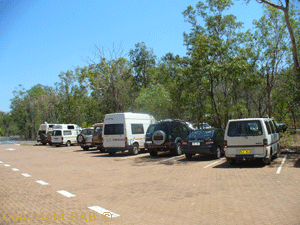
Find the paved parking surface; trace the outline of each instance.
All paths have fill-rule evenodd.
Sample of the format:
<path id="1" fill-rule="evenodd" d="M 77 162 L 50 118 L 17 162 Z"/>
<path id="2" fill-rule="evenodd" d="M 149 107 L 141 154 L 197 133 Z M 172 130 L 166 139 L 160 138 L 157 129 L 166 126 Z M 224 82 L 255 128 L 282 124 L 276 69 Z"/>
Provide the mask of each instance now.
<path id="1" fill-rule="evenodd" d="M 187 161 L 184 155 L 176 157 L 166 154 L 161 154 L 157 157 L 152 157 L 146 152 L 133 157 L 126 153 L 113 156 L 97 151 L 82 151 L 79 146 L 62 147 L 6 145 L 0 145 L 0 224 L 24 224 L 28 223 L 37 224 L 43 223 L 52 224 L 279 224 L 300 225 L 300 155 L 294 154 L 283 154 L 269 166 L 264 166 L 257 162 L 243 162 L 231 167 L 224 158 L 217 160 L 210 157 L 196 156 L 192 161 Z"/>

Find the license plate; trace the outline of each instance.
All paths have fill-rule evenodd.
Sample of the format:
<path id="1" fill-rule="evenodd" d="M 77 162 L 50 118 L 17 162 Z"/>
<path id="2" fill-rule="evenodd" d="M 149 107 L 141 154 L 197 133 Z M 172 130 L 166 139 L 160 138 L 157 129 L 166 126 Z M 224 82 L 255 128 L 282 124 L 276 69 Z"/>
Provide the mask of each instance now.
<path id="1" fill-rule="evenodd" d="M 251 154 L 251 150 L 240 150 L 240 154 Z"/>
<path id="2" fill-rule="evenodd" d="M 201 143 L 199 142 L 192 142 L 192 146 L 200 146 Z"/>

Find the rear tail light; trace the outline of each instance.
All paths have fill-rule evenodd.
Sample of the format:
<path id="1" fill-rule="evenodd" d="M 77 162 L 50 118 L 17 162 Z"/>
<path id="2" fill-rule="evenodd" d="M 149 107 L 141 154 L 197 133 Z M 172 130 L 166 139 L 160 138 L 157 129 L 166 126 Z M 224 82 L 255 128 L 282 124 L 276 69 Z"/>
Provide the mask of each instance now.
<path id="1" fill-rule="evenodd" d="M 266 147 L 268 146 L 268 140 L 267 139 L 263 139 L 263 146 Z"/>
<path id="2" fill-rule="evenodd" d="M 227 140 L 224 140 L 224 148 L 227 148 Z"/>
<path id="3" fill-rule="evenodd" d="M 205 140 L 204 145 L 210 145 L 214 144 L 214 141 L 211 139 L 210 139 L 206 141 Z"/>

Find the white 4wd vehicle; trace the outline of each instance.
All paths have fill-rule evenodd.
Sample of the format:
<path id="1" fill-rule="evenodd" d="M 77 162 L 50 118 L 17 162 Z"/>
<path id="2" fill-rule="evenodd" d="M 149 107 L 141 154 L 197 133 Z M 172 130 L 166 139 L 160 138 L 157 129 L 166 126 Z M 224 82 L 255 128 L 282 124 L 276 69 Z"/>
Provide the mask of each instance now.
<path id="1" fill-rule="evenodd" d="M 280 138 L 277 127 L 272 119 L 268 118 L 250 118 L 246 119 L 237 119 L 229 120 L 226 127 L 224 139 L 224 144 L 225 156 L 227 160 L 230 164 L 234 164 L 238 160 L 262 159 L 263 162 L 267 165 L 271 163 L 273 157 L 276 158 L 280 153 Z"/>

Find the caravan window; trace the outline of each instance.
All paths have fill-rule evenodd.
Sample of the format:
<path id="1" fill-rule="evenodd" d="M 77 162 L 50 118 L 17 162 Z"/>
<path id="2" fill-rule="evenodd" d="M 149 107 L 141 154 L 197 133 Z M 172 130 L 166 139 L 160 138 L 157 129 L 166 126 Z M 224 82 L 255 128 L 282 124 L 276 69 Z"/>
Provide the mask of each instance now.
<path id="1" fill-rule="evenodd" d="M 106 124 L 104 128 L 104 135 L 119 135 L 124 134 L 124 124 Z"/>
<path id="2" fill-rule="evenodd" d="M 144 131 L 143 124 L 131 124 L 132 135 L 133 134 L 144 134 Z"/>
<path id="3" fill-rule="evenodd" d="M 64 135 L 71 135 L 72 133 L 72 132 L 68 130 L 69 131 L 63 131 Z"/>
<path id="4" fill-rule="evenodd" d="M 74 126 L 75 125 L 69 125 L 68 124 L 67 129 L 75 129 Z"/>

